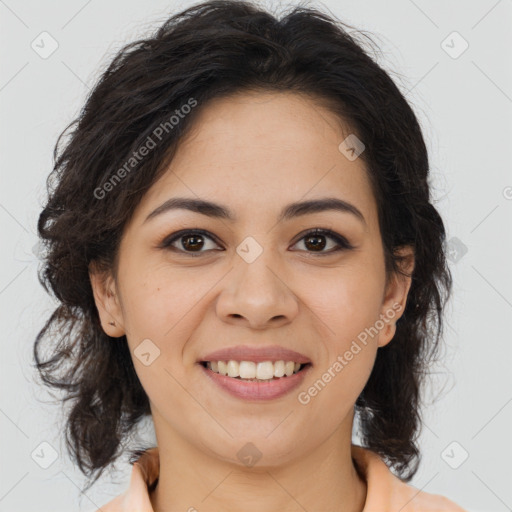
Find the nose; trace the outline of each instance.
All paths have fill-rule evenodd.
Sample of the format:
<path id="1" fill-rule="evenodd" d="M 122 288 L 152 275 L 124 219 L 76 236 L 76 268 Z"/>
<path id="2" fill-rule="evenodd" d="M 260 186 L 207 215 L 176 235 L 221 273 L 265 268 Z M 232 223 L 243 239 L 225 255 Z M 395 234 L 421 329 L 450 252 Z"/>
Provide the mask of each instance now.
<path id="1" fill-rule="evenodd" d="M 225 285 L 218 298 L 216 307 L 218 315 L 223 321 L 237 325 L 244 325 L 256 330 L 260 330 L 285 325 L 295 318 L 299 310 L 297 297 L 286 283 L 283 275 L 269 266 L 267 261 L 262 255 L 256 261 L 249 263 L 239 260 L 223 281 Z"/>

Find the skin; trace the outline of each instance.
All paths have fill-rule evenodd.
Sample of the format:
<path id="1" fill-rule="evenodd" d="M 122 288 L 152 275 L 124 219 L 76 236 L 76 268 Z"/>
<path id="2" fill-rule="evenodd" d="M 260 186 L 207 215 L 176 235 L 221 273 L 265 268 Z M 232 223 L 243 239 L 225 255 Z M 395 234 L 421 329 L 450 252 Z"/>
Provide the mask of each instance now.
<path id="1" fill-rule="evenodd" d="M 406 301 L 411 279 L 396 275 L 386 280 L 383 249 L 378 223 L 376 202 L 361 157 L 351 162 L 337 147 L 349 133 L 331 112 L 317 105 L 312 98 L 292 93 L 253 93 L 211 101 L 204 109 L 161 179 L 148 190 L 125 229 L 120 246 L 116 280 L 113 273 L 100 275 L 91 265 L 90 277 L 104 332 L 115 337 L 126 335 L 138 377 L 149 398 L 160 456 L 160 481 L 151 499 L 155 512 L 185 511 L 192 507 L 203 512 L 238 511 L 363 511 L 367 484 L 357 473 L 350 452 L 355 401 L 369 378 L 378 348 L 390 342 Z M 314 364 L 301 388 L 273 401 L 258 402 L 236 399 L 208 382 L 196 360 L 212 350 L 239 345 L 260 346 L 277 344 L 305 354 Z M 297 393 L 308 389 L 349 348 L 358 335 L 392 309 L 396 314 L 306 406 L 298 402 Z M 205 199 L 226 205 L 238 216 L 235 223 L 184 210 L 171 210 L 144 223 L 146 217 L 166 200 L 176 196 Z M 356 206 L 364 216 L 364 223 L 351 213 L 335 211 L 316 212 L 277 223 L 278 212 L 290 202 L 335 196 Z M 206 230 L 218 239 L 204 237 L 199 257 L 188 256 L 180 238 L 173 244 L 181 253 L 157 247 L 164 238 L 186 227 Z M 303 235 L 313 228 L 328 228 L 345 237 L 355 248 L 326 254 L 338 243 L 329 237 L 321 238 L 326 248 L 315 250 Z M 253 263 L 247 263 L 235 250 L 248 235 L 255 238 L 264 251 Z M 150 339 L 161 353 L 148 367 L 132 354 L 143 339 Z M 251 441 L 263 455 L 253 467 L 246 467 L 237 457 L 237 452 Z M 413 266 L 413 251 L 405 247 L 401 253 L 409 255 L 409 272 Z"/>

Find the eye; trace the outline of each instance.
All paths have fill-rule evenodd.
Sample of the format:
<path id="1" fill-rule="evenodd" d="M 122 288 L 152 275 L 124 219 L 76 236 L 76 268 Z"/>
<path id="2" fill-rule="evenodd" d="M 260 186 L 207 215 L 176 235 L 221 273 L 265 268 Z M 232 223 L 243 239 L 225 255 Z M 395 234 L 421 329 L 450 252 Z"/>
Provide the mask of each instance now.
<path id="1" fill-rule="evenodd" d="M 214 246 L 218 246 L 214 236 L 205 231 L 198 229 L 180 230 L 165 239 L 159 244 L 159 248 L 169 249 L 176 252 L 181 252 L 193 257 L 197 257 L 208 250 L 216 250 L 215 247 L 207 248 L 208 240 L 212 241 Z M 349 250 L 354 248 L 347 240 L 346 238 L 328 229 L 324 229 L 316 228 L 305 233 L 299 241 L 293 245 L 303 242 L 307 252 L 317 253 L 320 256 L 331 254 L 343 250 Z M 327 251 L 323 251 L 328 244 L 324 240 L 329 238 L 335 242 L 334 247 Z M 207 250 L 201 250 L 206 247 Z"/>
<path id="2" fill-rule="evenodd" d="M 328 255 L 343 250 L 349 250 L 354 248 L 347 240 L 346 238 L 330 230 L 317 228 L 308 232 L 296 243 L 303 242 L 305 247 L 314 250 L 306 252 L 316 253 L 320 256 Z M 335 240 L 334 249 L 323 251 L 323 250 L 328 244 L 323 240 L 328 239 Z"/>
<path id="3" fill-rule="evenodd" d="M 205 245 L 205 239 L 213 240 L 213 238 L 205 231 L 197 229 L 190 229 L 177 232 L 164 240 L 159 246 L 161 248 L 165 248 L 179 252 L 184 252 L 193 257 L 201 255 L 202 253 L 207 251 L 200 251 Z M 179 247 L 174 246 L 175 242 L 179 242 Z M 198 253 L 200 254 L 193 254 Z"/>

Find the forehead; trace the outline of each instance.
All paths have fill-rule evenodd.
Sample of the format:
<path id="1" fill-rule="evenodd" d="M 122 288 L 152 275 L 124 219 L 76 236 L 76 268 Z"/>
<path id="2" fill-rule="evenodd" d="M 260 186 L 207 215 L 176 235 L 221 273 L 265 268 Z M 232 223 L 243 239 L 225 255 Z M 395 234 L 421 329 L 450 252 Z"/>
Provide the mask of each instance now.
<path id="1" fill-rule="evenodd" d="M 310 97 L 288 92 L 248 92 L 210 101 L 201 112 L 190 132 L 181 143 L 176 162 L 193 146 L 192 152 L 203 146 L 207 151 L 214 150 L 217 156 L 216 160 L 227 160 L 235 165 L 238 160 L 247 163 L 252 158 L 253 163 L 257 163 L 263 155 L 268 159 L 264 162 L 269 168 L 275 160 L 281 164 L 286 160 L 290 162 L 299 161 L 306 156 L 308 162 L 315 161 L 321 164 L 323 159 L 318 159 L 319 145 L 324 153 L 328 148 L 327 158 L 334 156 L 338 157 L 338 145 L 345 136 L 342 131 L 349 133 L 333 113 L 318 104 Z"/>
<path id="2" fill-rule="evenodd" d="M 187 135 L 180 143 L 168 169 L 148 191 L 139 205 L 139 211 L 144 213 L 173 195 L 222 200 L 229 203 L 236 213 L 254 215 L 254 211 L 273 210 L 278 206 L 302 199 L 313 199 L 328 196 L 349 200 L 370 217 L 375 214 L 374 198 L 362 159 L 349 160 L 339 149 L 339 145 L 350 133 L 349 128 L 342 125 L 338 117 L 309 97 L 293 93 L 250 92 L 212 100 L 202 108 Z"/>

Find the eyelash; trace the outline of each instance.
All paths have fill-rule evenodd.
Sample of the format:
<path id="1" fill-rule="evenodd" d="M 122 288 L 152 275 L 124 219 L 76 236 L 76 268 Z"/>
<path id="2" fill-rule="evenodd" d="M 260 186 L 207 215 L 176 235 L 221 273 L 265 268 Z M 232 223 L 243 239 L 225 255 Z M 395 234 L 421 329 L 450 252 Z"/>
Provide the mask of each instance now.
<path id="1" fill-rule="evenodd" d="M 202 251 L 194 252 L 182 250 L 172 246 L 171 244 L 187 235 L 200 235 L 211 239 L 219 245 L 215 240 L 215 237 L 206 231 L 198 229 L 189 229 L 176 232 L 165 238 L 158 246 L 160 248 L 167 249 L 185 254 L 192 257 L 198 257 L 209 251 Z M 326 252 L 305 251 L 319 256 L 326 256 L 344 250 L 350 250 L 355 248 L 344 237 L 328 229 L 316 228 L 305 233 L 294 245 L 309 236 L 325 236 L 333 239 L 337 243 L 339 247 Z"/>

